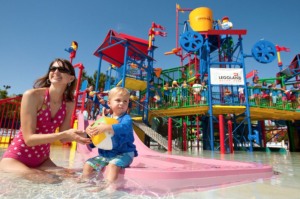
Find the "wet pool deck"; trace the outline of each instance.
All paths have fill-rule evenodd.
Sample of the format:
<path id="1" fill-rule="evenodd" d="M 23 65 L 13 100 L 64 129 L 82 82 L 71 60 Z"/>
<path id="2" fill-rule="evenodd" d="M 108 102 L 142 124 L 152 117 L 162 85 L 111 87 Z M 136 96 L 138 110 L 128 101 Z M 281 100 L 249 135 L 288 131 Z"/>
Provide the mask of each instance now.
<path id="1" fill-rule="evenodd" d="M 197 159 L 201 158 L 203 161 L 200 165 L 196 164 L 189 164 L 188 171 L 204 169 L 203 174 L 208 176 L 202 176 L 202 182 L 208 186 L 203 186 L 200 190 L 198 185 L 193 179 L 184 181 L 184 177 L 181 181 L 175 180 L 157 180 L 153 180 L 149 187 L 141 187 L 143 182 L 135 181 L 130 183 L 134 188 L 113 193 L 110 197 L 151 198 L 156 198 L 160 197 L 167 198 L 259 198 L 287 198 L 291 199 L 299 197 L 300 177 L 299 179 L 300 167 L 300 153 L 293 153 L 289 152 L 285 153 L 273 152 L 269 153 L 263 152 L 255 152 L 251 153 L 240 151 L 230 154 L 226 154 L 222 155 L 217 152 L 191 150 L 187 152 L 174 152 L 172 156 L 162 158 L 158 156 L 148 157 L 153 155 L 146 155 L 145 159 L 141 158 L 141 162 L 131 165 L 137 169 L 141 169 L 145 170 L 145 166 L 150 170 L 154 169 L 157 165 L 162 164 L 166 161 L 172 161 L 171 167 L 165 166 L 165 169 L 176 170 L 177 165 L 182 165 L 182 161 L 190 161 L 191 156 Z M 19 183 L 7 183 L 7 181 L 1 180 L 0 194 L 1 198 L 26 198 L 27 196 L 31 198 L 48 198 L 50 193 L 54 196 L 49 198 L 76 198 L 80 196 L 88 198 L 107 197 L 103 192 L 90 194 L 85 187 L 80 186 L 67 179 L 61 186 L 53 185 L 39 185 Z M 216 162 L 224 163 L 223 160 L 227 160 L 241 162 L 242 167 L 251 168 L 251 165 L 270 165 L 277 175 L 272 175 L 271 179 L 262 177 L 255 179 L 233 183 L 226 183 L 226 177 L 223 176 L 223 182 L 216 186 L 216 180 L 222 179 L 209 178 L 209 170 L 215 173 L 214 169 L 224 168 L 224 164 L 212 166 L 211 160 L 220 160 L 212 162 Z M 66 147 L 53 146 L 51 150 L 51 157 L 57 165 L 72 168 L 81 168 L 86 157 L 81 153 L 70 151 L 70 148 Z M 195 185 L 189 190 L 180 192 L 169 190 L 164 193 L 160 190 L 156 190 L 155 187 L 167 187 L 165 183 L 169 183 L 174 187 L 179 187 L 186 186 L 190 183 Z M 184 158 L 177 162 L 171 159 L 175 156 L 179 155 Z M 238 170 L 232 166 L 232 172 L 238 175 Z M 148 160 L 152 158 L 157 159 L 156 164 Z M 5 149 L 0 149 L 1 156 Z M 227 180 L 231 180 L 230 174 Z M 161 155 L 167 155 L 165 152 Z"/>

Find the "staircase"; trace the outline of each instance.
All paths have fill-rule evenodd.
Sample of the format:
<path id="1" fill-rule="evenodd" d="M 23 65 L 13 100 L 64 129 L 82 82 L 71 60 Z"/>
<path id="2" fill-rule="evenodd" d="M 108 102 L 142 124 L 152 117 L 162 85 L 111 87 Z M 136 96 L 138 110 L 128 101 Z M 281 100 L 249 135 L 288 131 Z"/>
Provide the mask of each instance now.
<path id="1" fill-rule="evenodd" d="M 133 122 L 134 125 L 142 130 L 147 135 L 163 147 L 167 150 L 168 150 L 168 140 L 166 139 L 158 133 L 149 127 L 145 124 L 140 122 Z M 182 151 L 179 148 L 172 145 L 172 149 L 176 151 Z"/>

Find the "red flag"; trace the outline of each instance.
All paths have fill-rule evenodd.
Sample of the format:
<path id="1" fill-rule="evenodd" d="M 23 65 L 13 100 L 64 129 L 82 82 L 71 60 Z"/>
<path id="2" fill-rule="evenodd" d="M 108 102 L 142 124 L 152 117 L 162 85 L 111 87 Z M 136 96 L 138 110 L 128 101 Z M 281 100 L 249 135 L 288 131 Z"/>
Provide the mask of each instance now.
<path id="1" fill-rule="evenodd" d="M 250 78 L 256 75 L 257 74 L 257 70 L 253 70 L 251 71 L 246 75 L 246 79 Z"/>
<path id="2" fill-rule="evenodd" d="M 166 29 L 162 26 L 158 24 L 155 24 L 153 21 L 152 26 L 152 28 L 158 28 L 162 30 L 164 30 Z"/>
<path id="3" fill-rule="evenodd" d="M 154 32 L 155 35 L 159 35 L 163 37 L 166 37 L 167 35 L 167 33 L 166 32 L 158 31 L 154 31 Z"/>
<path id="4" fill-rule="evenodd" d="M 159 31 L 155 31 L 151 29 L 150 29 L 148 34 L 149 36 L 152 35 L 158 35 L 164 37 L 168 36 L 167 35 L 167 33 L 165 32 Z"/>
<path id="5" fill-rule="evenodd" d="M 279 52 L 281 51 L 290 52 L 290 49 L 286 47 L 282 46 L 280 46 L 276 45 L 276 51 Z"/>

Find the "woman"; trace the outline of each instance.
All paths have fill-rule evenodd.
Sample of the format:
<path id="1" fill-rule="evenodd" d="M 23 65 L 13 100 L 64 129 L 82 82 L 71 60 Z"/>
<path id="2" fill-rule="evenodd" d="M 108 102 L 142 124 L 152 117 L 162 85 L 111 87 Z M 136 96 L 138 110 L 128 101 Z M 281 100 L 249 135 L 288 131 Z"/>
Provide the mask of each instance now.
<path id="1" fill-rule="evenodd" d="M 37 180 L 41 182 L 51 182 L 52 175 L 47 172 L 57 168 L 50 158 L 50 143 L 58 140 L 65 142 L 76 141 L 85 144 L 90 143 L 90 139 L 86 138 L 83 132 L 75 129 L 71 129 L 71 118 L 75 103 L 73 95 L 76 84 L 76 78 L 74 69 L 72 65 L 69 61 L 61 59 L 55 59 L 50 65 L 46 75 L 36 80 L 34 84 L 34 89 L 27 90 L 23 95 L 21 105 L 21 125 L 20 132 L 15 137 L 10 145 L 4 154 L 0 164 L 0 169 L 5 172 L 20 174 L 30 180 Z M 59 127 L 59 133 L 54 132 Z"/>

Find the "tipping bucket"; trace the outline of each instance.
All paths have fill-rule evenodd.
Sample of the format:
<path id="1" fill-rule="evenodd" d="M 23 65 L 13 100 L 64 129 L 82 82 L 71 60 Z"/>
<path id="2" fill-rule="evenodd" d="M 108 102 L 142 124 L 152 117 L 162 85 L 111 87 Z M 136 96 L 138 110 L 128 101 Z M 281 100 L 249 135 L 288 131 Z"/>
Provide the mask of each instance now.
<path id="1" fill-rule="evenodd" d="M 189 17 L 190 25 L 194 32 L 195 31 L 205 31 L 213 29 L 213 17 L 212 10 L 206 7 L 200 7 L 195 9 L 190 12 Z"/>

